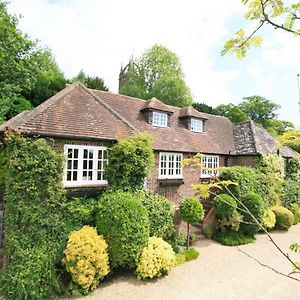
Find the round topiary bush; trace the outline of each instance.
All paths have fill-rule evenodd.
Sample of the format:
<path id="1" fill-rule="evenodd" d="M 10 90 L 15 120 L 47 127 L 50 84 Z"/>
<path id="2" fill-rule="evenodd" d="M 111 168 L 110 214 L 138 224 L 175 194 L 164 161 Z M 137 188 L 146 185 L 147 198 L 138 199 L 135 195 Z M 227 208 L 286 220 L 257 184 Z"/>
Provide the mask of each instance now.
<path id="1" fill-rule="evenodd" d="M 64 252 L 63 264 L 66 266 L 66 270 L 71 274 L 73 282 L 80 287 L 80 290 L 85 294 L 94 289 L 98 286 L 100 280 L 109 273 L 109 260 L 107 250 L 107 245 L 104 239 L 98 235 L 96 229 L 89 226 L 84 226 L 83 228 L 70 234 L 67 246 Z"/>
<path id="2" fill-rule="evenodd" d="M 143 249 L 139 263 L 136 270 L 136 274 L 138 279 L 143 279 L 157 277 L 168 274 L 168 273 L 175 265 L 176 261 L 176 257 L 171 245 L 164 241 L 163 239 L 155 237 L 150 237 L 149 240 L 148 245 Z"/>
<path id="3" fill-rule="evenodd" d="M 240 228 L 245 234 L 252 235 L 256 234 L 259 230 L 260 228 L 259 226 L 251 215 L 252 214 L 259 223 L 261 223 L 263 218 L 264 210 L 264 204 L 263 200 L 261 196 L 253 192 L 249 192 L 245 194 L 240 198 L 240 199 L 243 204 L 243 205 L 247 207 L 251 214 L 244 212 L 245 208 L 241 205 L 243 220 L 246 223 L 241 223 Z M 253 224 L 248 224 L 251 223 Z"/>
<path id="4" fill-rule="evenodd" d="M 199 200 L 199 199 L 188 197 L 181 201 L 179 208 L 180 212 L 181 219 L 191 224 L 195 224 L 202 220 L 204 216 L 204 209 L 202 204 Z"/>
<path id="5" fill-rule="evenodd" d="M 99 234 L 103 235 L 108 245 L 110 264 L 111 268 L 122 267 L 135 268 L 139 260 L 142 249 L 146 246 L 149 238 L 149 222 L 147 210 L 143 205 L 138 194 L 118 190 L 116 191 L 110 190 L 101 195 L 100 203 L 96 219 L 97 229 Z"/>
<path id="6" fill-rule="evenodd" d="M 150 236 L 154 236 L 163 238 L 165 240 L 169 239 L 172 235 L 174 230 L 173 217 L 173 213 L 170 201 L 167 199 L 159 195 L 146 194 L 142 201 L 143 204 L 147 210 L 150 224 Z"/>
<path id="7" fill-rule="evenodd" d="M 269 210 L 265 210 L 262 221 L 262 225 L 264 226 L 266 230 L 270 230 L 274 228 L 276 223 L 276 218 L 275 213 L 271 210 L 273 209 L 267 209 Z"/>
<path id="8" fill-rule="evenodd" d="M 213 202 L 213 206 L 215 210 L 217 217 L 218 218 L 231 217 L 236 210 L 237 208 L 237 204 L 235 199 L 229 195 L 227 194 L 221 194 L 214 197 Z"/>
<path id="9" fill-rule="evenodd" d="M 276 218 L 276 228 L 283 230 L 287 230 L 293 225 L 294 221 L 294 217 L 293 213 L 286 208 L 281 206 L 276 206 L 272 208 L 272 210 L 275 214 Z"/>

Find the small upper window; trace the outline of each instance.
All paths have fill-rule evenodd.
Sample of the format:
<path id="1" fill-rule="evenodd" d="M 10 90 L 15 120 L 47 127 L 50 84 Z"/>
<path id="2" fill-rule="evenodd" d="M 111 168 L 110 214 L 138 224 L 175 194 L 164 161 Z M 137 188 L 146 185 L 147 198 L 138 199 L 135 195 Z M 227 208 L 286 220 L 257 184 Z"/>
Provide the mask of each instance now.
<path id="1" fill-rule="evenodd" d="M 191 118 L 191 131 L 196 132 L 203 132 L 203 120 L 202 120 Z"/>
<path id="2" fill-rule="evenodd" d="M 154 110 L 153 115 L 152 124 L 153 126 L 162 127 L 167 127 L 168 119 L 167 113 L 155 112 Z"/>
<path id="3" fill-rule="evenodd" d="M 201 178 L 205 178 L 214 177 L 219 175 L 219 169 L 218 171 L 219 165 L 219 156 L 208 155 L 204 155 L 201 159 L 201 163 L 203 164 L 203 168 L 201 170 Z"/>

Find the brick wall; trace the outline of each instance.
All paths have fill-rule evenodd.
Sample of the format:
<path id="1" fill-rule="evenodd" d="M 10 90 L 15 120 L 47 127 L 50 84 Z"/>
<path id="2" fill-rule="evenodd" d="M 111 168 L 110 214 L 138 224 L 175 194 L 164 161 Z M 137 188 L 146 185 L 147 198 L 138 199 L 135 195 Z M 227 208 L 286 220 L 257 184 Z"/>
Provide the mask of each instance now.
<path id="1" fill-rule="evenodd" d="M 232 156 L 228 158 L 228 166 L 240 166 L 255 167 L 256 161 L 257 156 L 253 156 L 255 155 L 251 156 Z"/>

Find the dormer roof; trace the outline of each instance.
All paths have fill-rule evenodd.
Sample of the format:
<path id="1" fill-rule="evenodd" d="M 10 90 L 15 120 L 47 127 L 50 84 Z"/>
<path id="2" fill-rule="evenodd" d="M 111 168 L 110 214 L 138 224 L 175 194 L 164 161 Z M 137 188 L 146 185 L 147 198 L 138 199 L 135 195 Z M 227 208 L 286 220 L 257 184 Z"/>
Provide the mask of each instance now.
<path id="1" fill-rule="evenodd" d="M 188 107 L 181 108 L 179 115 L 179 118 L 192 117 L 201 119 L 206 120 L 208 119 L 205 114 L 202 113 L 193 108 L 193 107 L 190 106 Z"/>
<path id="2" fill-rule="evenodd" d="M 146 101 L 144 105 L 142 106 L 141 111 L 148 110 L 157 110 L 162 111 L 168 113 L 172 113 L 174 112 L 170 107 L 154 97 L 147 101 Z"/>

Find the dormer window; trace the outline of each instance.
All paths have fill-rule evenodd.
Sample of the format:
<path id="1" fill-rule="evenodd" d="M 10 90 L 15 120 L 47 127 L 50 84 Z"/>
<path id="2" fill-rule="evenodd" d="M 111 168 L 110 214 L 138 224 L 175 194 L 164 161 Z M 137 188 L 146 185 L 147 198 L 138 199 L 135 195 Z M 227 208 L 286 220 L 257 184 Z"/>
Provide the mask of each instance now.
<path id="1" fill-rule="evenodd" d="M 191 131 L 196 132 L 203 132 L 203 120 L 192 118 L 191 119 Z"/>
<path id="2" fill-rule="evenodd" d="M 167 113 L 165 113 L 153 111 L 152 125 L 156 127 L 167 127 L 168 121 L 168 117 Z"/>

